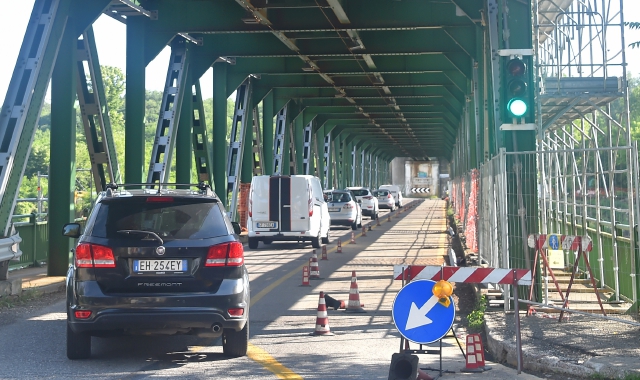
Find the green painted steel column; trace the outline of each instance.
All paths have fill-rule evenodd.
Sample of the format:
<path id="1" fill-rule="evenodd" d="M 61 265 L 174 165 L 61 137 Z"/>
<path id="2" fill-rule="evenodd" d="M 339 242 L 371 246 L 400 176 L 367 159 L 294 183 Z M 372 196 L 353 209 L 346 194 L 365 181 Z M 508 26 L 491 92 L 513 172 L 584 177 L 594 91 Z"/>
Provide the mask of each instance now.
<path id="1" fill-rule="evenodd" d="M 226 173 L 226 165 L 228 144 L 227 139 L 227 62 L 216 62 L 213 66 L 213 147 L 212 151 L 213 173 L 215 190 L 223 205 L 227 204 L 226 188 L 227 184 Z"/>
<path id="2" fill-rule="evenodd" d="M 511 215 L 518 215 L 510 219 L 508 242 L 512 268 L 532 268 L 534 253 L 527 245 L 527 234 L 538 232 L 537 187 L 537 170 L 535 160 L 522 156 L 510 156 L 507 164 L 520 169 L 520 175 L 508 176 L 507 187 L 507 212 Z M 505 6 L 501 8 L 502 27 L 509 31 L 503 34 L 502 48 L 519 49 L 531 49 L 533 44 L 531 32 L 532 24 L 532 11 L 529 3 L 524 4 L 516 0 L 505 0 Z M 517 152 L 534 151 L 536 147 L 536 136 L 535 131 L 508 131 L 499 133 L 503 134 L 503 141 L 507 151 Z M 535 89 L 529 88 L 531 98 Z M 529 72 L 535 69 L 529 66 Z M 538 292 L 538 299 L 542 295 Z M 506 60 L 501 61 L 506 65 Z M 497 131 L 499 126 L 495 126 Z"/>
<path id="3" fill-rule="evenodd" d="M 274 112 L 273 91 L 270 91 L 262 101 L 263 107 L 262 133 L 263 133 L 262 139 L 263 145 L 263 173 L 267 175 L 271 175 L 273 171 L 273 157 L 274 135 Z"/>
<path id="4" fill-rule="evenodd" d="M 253 112 L 254 102 L 249 98 L 248 104 L 249 106 L 245 113 L 246 121 L 246 126 L 243 144 L 243 153 L 241 173 L 240 179 L 241 183 L 251 183 L 253 172 L 253 159 L 254 161 L 253 152 Z"/>
<path id="5" fill-rule="evenodd" d="M 49 194 L 49 230 L 47 275 L 52 276 L 65 276 L 70 262 L 73 239 L 63 236 L 60 232 L 65 224 L 73 221 L 75 217 L 74 193 L 75 189 L 75 169 L 76 118 L 74 106 L 76 98 L 76 66 L 75 55 L 77 47 L 77 37 L 74 26 L 73 19 L 68 18 L 66 28 L 61 40 L 58 54 L 51 81 L 51 124 L 50 147 Z"/>
<path id="6" fill-rule="evenodd" d="M 126 109 L 125 118 L 125 183 L 141 183 L 146 182 L 145 169 L 145 126 L 144 122 L 145 114 L 145 38 L 144 27 L 145 17 L 132 17 L 127 21 L 126 60 L 126 92 L 125 105 Z"/>
<path id="7" fill-rule="evenodd" d="M 191 174 L 193 159 L 192 139 L 193 123 L 193 96 L 191 75 L 188 67 L 187 71 L 183 74 L 187 76 L 185 81 L 186 85 L 181 108 L 177 134 L 176 139 L 176 183 L 181 183 L 188 184 L 193 182 Z"/>

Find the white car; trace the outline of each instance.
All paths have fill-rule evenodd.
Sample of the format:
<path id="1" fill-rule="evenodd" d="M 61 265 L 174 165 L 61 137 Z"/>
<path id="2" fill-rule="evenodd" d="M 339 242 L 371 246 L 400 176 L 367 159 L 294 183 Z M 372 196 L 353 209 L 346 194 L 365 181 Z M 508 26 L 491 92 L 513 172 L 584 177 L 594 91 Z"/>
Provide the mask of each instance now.
<path id="1" fill-rule="evenodd" d="M 402 193 L 399 186 L 395 185 L 381 185 L 378 190 L 386 190 L 390 191 L 392 196 L 394 197 L 396 204 L 397 207 L 402 208 L 403 206 L 403 200 Z"/>
<path id="2" fill-rule="evenodd" d="M 396 205 L 395 198 L 392 196 L 390 191 L 385 189 L 380 189 L 378 190 L 373 190 L 372 194 L 378 199 L 379 208 L 389 209 L 392 211 L 396 211 Z"/>
<path id="3" fill-rule="evenodd" d="M 361 203 L 362 213 L 363 216 L 370 216 L 372 220 L 377 219 L 379 211 L 378 200 L 372 193 L 370 189 L 365 187 L 347 187 L 347 190 L 351 190 L 356 197 Z"/>

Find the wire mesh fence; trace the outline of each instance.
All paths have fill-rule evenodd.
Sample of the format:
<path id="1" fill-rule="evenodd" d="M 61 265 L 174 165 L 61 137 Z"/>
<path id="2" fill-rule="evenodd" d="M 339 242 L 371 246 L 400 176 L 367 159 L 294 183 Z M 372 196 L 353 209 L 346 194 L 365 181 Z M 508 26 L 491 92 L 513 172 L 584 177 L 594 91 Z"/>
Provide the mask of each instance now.
<path id="1" fill-rule="evenodd" d="M 493 267 L 532 269 L 535 273 L 534 286 L 521 292 L 527 300 L 547 306 L 550 311 L 565 307 L 586 312 L 614 314 L 627 312 L 637 301 L 637 288 L 636 275 L 639 255 L 633 226 L 635 222 L 633 178 L 633 166 L 627 165 L 629 158 L 637 157 L 633 147 L 557 150 L 510 153 L 503 151 L 480 167 L 479 172 L 477 207 L 477 233 L 478 255 L 481 263 Z M 528 238 L 534 234 L 557 234 L 561 240 L 564 236 L 588 236 L 592 243 L 582 256 L 579 250 L 567 249 L 544 249 L 539 252 L 529 245 Z M 469 202 L 473 173 L 454 179 L 452 201 L 456 216 L 467 229 L 469 209 L 475 206 Z M 567 293 L 569 301 L 565 304 Z"/>

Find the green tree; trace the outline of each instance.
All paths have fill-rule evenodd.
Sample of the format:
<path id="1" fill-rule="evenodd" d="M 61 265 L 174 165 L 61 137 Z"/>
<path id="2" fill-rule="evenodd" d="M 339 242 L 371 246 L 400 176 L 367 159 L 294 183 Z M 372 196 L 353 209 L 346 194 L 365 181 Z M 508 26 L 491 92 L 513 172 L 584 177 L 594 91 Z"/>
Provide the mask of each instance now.
<path id="1" fill-rule="evenodd" d="M 626 22 L 625 25 L 634 30 L 640 30 L 640 22 Z M 630 44 L 629 43 L 629 47 L 633 48 L 637 48 L 640 47 L 640 41 L 637 41 Z"/>

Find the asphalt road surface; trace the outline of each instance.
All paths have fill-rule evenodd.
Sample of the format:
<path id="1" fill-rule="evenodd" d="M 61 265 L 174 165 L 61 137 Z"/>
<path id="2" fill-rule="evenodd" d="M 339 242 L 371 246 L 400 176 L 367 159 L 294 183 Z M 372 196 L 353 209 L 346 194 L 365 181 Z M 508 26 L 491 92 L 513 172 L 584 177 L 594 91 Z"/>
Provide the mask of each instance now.
<path id="1" fill-rule="evenodd" d="M 12 323 L 0 326 L 0 379 L 50 378 L 55 379 L 83 378 L 136 379 L 160 378 L 203 379 L 387 379 L 392 355 L 399 350 L 400 338 L 392 320 L 391 307 L 401 283 L 392 279 L 393 265 L 400 263 L 442 263 L 447 247 L 444 201 L 426 199 L 415 209 L 406 208 L 402 213 L 394 212 L 390 222 L 386 211 L 381 211 L 380 226 L 376 226 L 364 237 L 356 230 L 356 244 L 349 244 L 351 229 L 339 227 L 332 228 L 331 242 L 328 246 L 328 261 L 319 260 L 321 280 L 311 280 L 311 287 L 302 287 L 302 266 L 307 265 L 312 249 L 310 245 L 280 242 L 245 251 L 247 266 L 251 276 L 250 343 L 248 357 L 230 359 L 223 355 L 220 339 L 208 339 L 186 336 L 93 338 L 92 359 L 71 361 L 65 357 L 65 313 L 64 300 L 45 307 Z M 359 293 L 366 313 L 350 313 L 332 309 L 327 312 L 332 336 L 313 336 L 316 321 L 319 292 L 323 291 L 338 299 L 348 301 L 352 273 L 356 270 Z M 470 377 L 459 373 L 465 362 L 453 338 L 444 338 L 443 343 L 443 367 L 446 377 L 452 379 Z M 492 370 L 472 378 L 516 378 L 514 370 L 496 368 Z M 439 368 L 438 355 L 420 355 L 420 367 Z M 335 253 L 337 238 L 342 240 L 342 253 Z M 534 378 L 524 375 L 517 378 Z"/>

